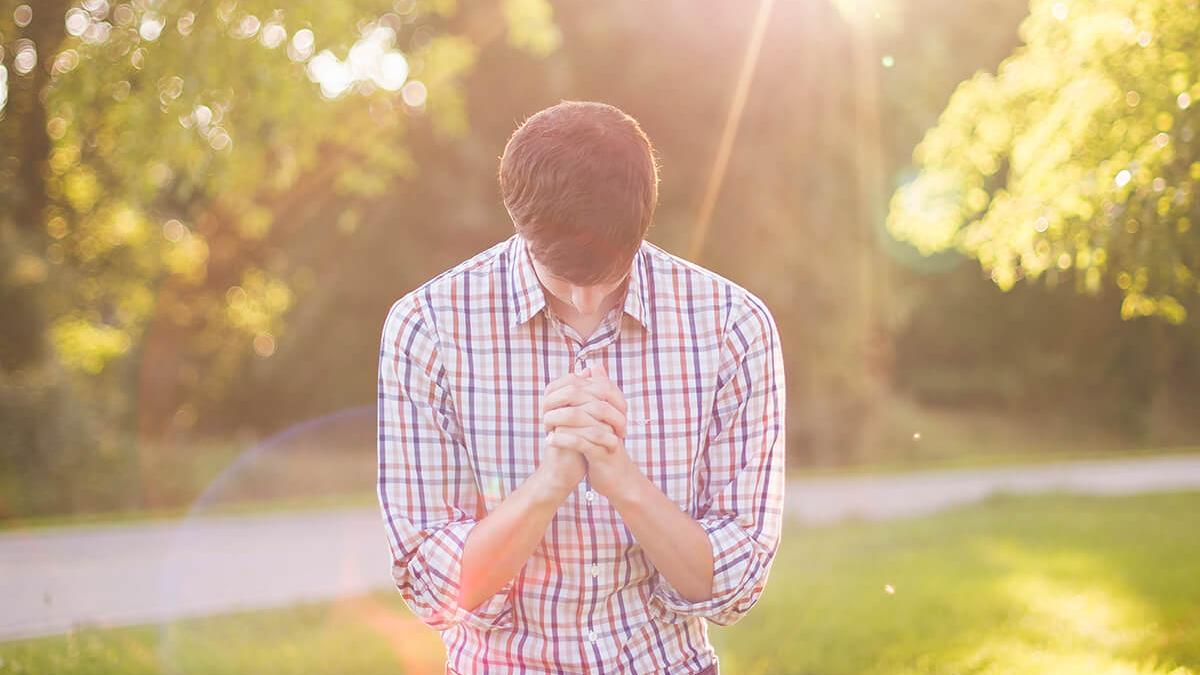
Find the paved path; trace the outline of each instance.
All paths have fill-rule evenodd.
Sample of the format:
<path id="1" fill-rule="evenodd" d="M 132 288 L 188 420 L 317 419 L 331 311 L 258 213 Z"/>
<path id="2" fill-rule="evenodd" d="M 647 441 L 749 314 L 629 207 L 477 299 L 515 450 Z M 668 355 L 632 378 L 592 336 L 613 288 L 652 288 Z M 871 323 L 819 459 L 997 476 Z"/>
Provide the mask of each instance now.
<path id="1" fill-rule="evenodd" d="M 38 529 L 0 533 L 0 641 L 63 633 L 75 627 L 129 625 L 344 597 L 391 586 L 390 557 L 378 509 L 359 508 L 241 516 L 206 516 L 174 521 Z M 1108 494 L 1200 488 L 1200 454 L 1049 464 L 1026 467 L 931 471 L 889 475 L 796 479 L 788 487 L 788 511 L 803 522 L 826 523 L 849 517 L 880 519 L 913 516 L 976 501 L 1000 491 L 1022 493 L 1061 490 Z"/>
<path id="2" fill-rule="evenodd" d="M 950 507 L 979 501 L 995 493 L 1035 493 L 1059 490 L 1082 493 L 1114 495 L 1199 488 L 1200 484 L 1200 454 L 1067 462 L 1005 468 L 959 469 L 862 476 L 796 480 L 788 484 L 787 507 L 790 514 L 808 523 L 826 523 L 853 517 L 874 520 L 922 515 Z"/>
<path id="3" fill-rule="evenodd" d="M 64 633 L 76 625 L 114 626 L 146 623 L 354 595 L 390 585 L 390 555 L 378 510 L 359 508 L 256 515 L 204 516 L 184 520 L 83 527 L 41 528 L 0 535 L 0 640 Z"/>

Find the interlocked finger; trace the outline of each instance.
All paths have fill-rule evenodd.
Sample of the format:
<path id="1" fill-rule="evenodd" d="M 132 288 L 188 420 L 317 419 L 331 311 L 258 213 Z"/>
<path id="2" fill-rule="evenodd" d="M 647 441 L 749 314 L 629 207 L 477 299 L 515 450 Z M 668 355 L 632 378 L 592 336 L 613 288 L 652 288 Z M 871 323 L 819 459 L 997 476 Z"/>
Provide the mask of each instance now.
<path id="1" fill-rule="evenodd" d="M 589 379 L 581 373 L 567 373 L 563 375 L 547 384 L 542 394 L 547 395 L 561 388 L 573 385 L 588 383 Z"/>
<path id="2" fill-rule="evenodd" d="M 607 451 L 606 447 L 591 438 L 594 434 L 585 429 L 559 428 L 550 432 L 547 436 L 547 440 L 550 445 L 559 449 L 576 451 L 582 453 Z"/>
<path id="3" fill-rule="evenodd" d="M 595 425 L 599 422 L 581 406 L 570 406 L 555 409 L 550 411 L 543 416 L 543 423 L 544 431 L 548 433 L 558 427 L 587 427 Z"/>
<path id="4" fill-rule="evenodd" d="M 542 415 L 558 407 L 570 405 L 577 405 L 586 400 L 593 399 L 605 401 L 623 415 L 627 412 L 626 403 L 623 396 L 617 388 L 611 384 L 603 381 L 588 379 L 580 379 L 576 381 L 560 380 L 548 386 L 542 398 L 541 407 Z"/>
<path id="5" fill-rule="evenodd" d="M 624 438 L 626 434 L 626 421 L 625 416 L 607 402 L 593 399 L 581 398 L 578 403 L 556 408 L 544 414 L 543 419 L 544 430 L 548 432 L 557 426 L 580 427 L 592 426 L 598 423 L 607 424 L 618 437 Z"/>

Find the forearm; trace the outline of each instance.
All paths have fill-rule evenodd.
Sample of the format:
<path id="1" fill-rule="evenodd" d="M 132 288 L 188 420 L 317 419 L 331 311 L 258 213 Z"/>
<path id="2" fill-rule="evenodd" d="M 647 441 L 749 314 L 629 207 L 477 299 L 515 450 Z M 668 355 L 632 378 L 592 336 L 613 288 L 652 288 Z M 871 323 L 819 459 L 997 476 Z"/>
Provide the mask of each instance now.
<path id="1" fill-rule="evenodd" d="M 713 577 L 713 561 L 711 545 L 704 529 L 693 517 L 683 511 L 644 475 L 637 473 L 619 494 L 610 495 L 610 499 L 653 564 L 688 601 L 697 602 L 709 599 L 712 595 Z"/>
<path id="2" fill-rule="evenodd" d="M 558 507 L 566 496 L 540 468 L 532 474 L 501 503 L 472 529 L 464 545 L 461 573 L 459 604 L 471 611 L 496 592 L 520 570 L 542 538 Z"/>

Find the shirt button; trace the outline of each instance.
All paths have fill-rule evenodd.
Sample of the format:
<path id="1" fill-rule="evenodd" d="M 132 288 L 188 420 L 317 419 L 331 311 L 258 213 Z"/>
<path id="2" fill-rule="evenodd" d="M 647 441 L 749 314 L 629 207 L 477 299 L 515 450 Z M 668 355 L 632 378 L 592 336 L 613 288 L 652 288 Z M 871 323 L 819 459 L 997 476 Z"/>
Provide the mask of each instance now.
<path id="1" fill-rule="evenodd" d="M 595 578 L 599 576 L 600 572 L 600 568 L 598 564 L 593 564 L 591 567 L 591 576 Z"/>
<path id="2" fill-rule="evenodd" d="M 593 643 L 597 641 L 598 637 L 597 633 L 594 631 L 590 631 L 587 637 L 588 640 Z"/>
<path id="3" fill-rule="evenodd" d="M 595 498 L 596 493 L 590 489 L 586 491 L 585 496 L 587 501 L 592 502 Z"/>

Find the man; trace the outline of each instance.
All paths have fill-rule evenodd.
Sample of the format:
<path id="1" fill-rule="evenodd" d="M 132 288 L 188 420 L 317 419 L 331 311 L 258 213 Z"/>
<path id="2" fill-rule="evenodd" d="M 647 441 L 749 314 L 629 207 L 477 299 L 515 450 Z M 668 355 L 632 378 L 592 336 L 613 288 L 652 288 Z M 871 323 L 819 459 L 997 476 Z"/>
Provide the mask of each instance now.
<path id="1" fill-rule="evenodd" d="M 447 673 L 717 673 L 717 656 L 708 639 L 706 621 L 728 626 L 743 617 L 760 598 L 779 542 L 784 490 L 785 379 L 777 326 L 761 300 L 743 288 L 644 240 L 657 200 L 657 166 L 652 146 L 635 120 L 609 104 L 565 101 L 531 116 L 512 134 L 500 162 L 500 191 L 517 233 L 421 285 L 391 306 L 382 333 L 378 393 L 379 498 L 393 559 L 392 576 L 407 605 L 426 624 L 440 631 L 447 648 Z"/>

